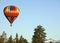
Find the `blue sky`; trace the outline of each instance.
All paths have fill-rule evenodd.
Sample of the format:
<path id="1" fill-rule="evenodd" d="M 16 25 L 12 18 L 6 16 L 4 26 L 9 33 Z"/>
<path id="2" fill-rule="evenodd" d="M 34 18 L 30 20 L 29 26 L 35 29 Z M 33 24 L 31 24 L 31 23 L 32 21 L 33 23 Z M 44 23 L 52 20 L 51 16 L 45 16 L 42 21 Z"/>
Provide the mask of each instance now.
<path id="1" fill-rule="evenodd" d="M 45 33 L 46 31 L 47 35 L 46 34 L 47 38 L 50 38 L 58 40 L 60 39 L 60 32 L 59 34 L 60 30 L 60 0 L 0 0 L 0 36 L 4 30 L 6 32 L 8 37 L 11 35 L 13 35 L 14 38 L 15 36 L 15 34 L 18 33 L 20 38 L 21 35 L 28 40 L 31 40 L 32 38 L 33 33 L 35 28 L 36 28 L 37 25 L 42 25 L 45 29 Z M 17 6 L 20 10 L 18 18 L 15 20 L 12 27 L 10 27 L 10 23 L 8 21 L 5 17 L 3 11 L 4 7 L 9 6 L 9 5 L 13 5 Z"/>

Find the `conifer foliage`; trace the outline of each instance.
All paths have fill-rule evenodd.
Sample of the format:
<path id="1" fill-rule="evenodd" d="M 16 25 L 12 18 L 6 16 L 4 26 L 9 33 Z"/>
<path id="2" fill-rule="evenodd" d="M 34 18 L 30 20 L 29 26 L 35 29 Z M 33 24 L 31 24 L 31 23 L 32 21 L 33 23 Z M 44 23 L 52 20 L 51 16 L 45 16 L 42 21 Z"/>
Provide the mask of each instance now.
<path id="1" fill-rule="evenodd" d="M 0 43 L 28 43 L 28 42 L 22 35 L 19 37 L 17 32 L 14 39 L 12 35 L 9 35 L 11 36 L 7 38 L 7 36 L 5 32 L 5 30 L 2 34 L 1 36 L 0 34 Z M 32 43 L 44 43 L 45 37 L 46 37 L 46 33 L 44 31 L 46 30 L 40 25 L 38 25 L 37 28 L 34 29 L 34 35 L 32 37 Z M 28 37 L 27 36 L 27 38 L 28 38 Z M 51 42 L 50 41 L 50 43 L 51 43 Z"/>
<path id="2" fill-rule="evenodd" d="M 33 31 L 35 31 L 32 39 L 32 43 L 44 43 L 45 37 L 46 37 L 46 33 L 44 32 L 45 30 L 40 24 L 39 27 L 38 25 L 36 29 L 35 27 L 35 30 Z"/>

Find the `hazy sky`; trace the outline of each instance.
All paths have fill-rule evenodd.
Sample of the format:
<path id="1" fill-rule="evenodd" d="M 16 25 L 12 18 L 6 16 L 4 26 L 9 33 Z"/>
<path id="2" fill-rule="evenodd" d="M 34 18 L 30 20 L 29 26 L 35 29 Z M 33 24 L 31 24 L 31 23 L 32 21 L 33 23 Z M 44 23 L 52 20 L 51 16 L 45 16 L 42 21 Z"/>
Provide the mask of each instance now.
<path id="1" fill-rule="evenodd" d="M 41 25 L 45 28 L 45 32 L 47 33 L 46 37 L 47 35 L 47 38 L 52 38 L 58 40 L 60 39 L 60 0 L 0 0 L 0 36 L 4 30 L 6 32 L 8 37 L 11 35 L 13 35 L 14 38 L 15 36 L 15 34 L 18 33 L 20 38 L 21 35 L 28 40 L 31 40 L 32 38 L 32 37 L 34 30 L 37 26 L 37 25 Z M 8 21 L 5 17 L 3 11 L 4 7 L 9 6 L 9 5 L 13 5 L 17 6 L 20 10 L 18 18 L 15 20 L 12 27 L 10 27 L 10 23 Z"/>

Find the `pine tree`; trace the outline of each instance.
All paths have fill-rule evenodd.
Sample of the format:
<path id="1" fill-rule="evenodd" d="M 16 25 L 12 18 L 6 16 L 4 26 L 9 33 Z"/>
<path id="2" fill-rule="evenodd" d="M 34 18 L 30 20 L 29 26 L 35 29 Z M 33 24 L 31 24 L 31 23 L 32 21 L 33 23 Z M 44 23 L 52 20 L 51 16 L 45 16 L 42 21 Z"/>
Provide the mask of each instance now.
<path id="1" fill-rule="evenodd" d="M 24 43 L 28 43 L 29 42 L 25 39 L 24 38 Z"/>
<path id="2" fill-rule="evenodd" d="M 35 31 L 32 39 L 32 43 L 44 43 L 45 37 L 46 37 L 46 33 L 44 32 L 45 30 L 40 24 L 39 27 L 38 25 L 36 29 L 35 27 Z"/>
<path id="3" fill-rule="evenodd" d="M 8 43 L 13 43 L 12 36 L 13 35 L 11 35 L 8 40 Z"/>
<path id="4" fill-rule="evenodd" d="M 21 35 L 19 42 L 20 43 L 24 43 L 23 38 Z"/>
<path id="5" fill-rule="evenodd" d="M 4 43 L 4 41 L 2 37 L 0 37 L 0 43 Z"/>
<path id="6" fill-rule="evenodd" d="M 28 43 L 28 41 L 21 36 L 19 42 L 20 43 Z"/>
<path id="7" fill-rule="evenodd" d="M 2 34 L 0 37 L 0 43 L 5 43 L 6 38 L 6 34 L 4 30 Z"/>
<path id="8" fill-rule="evenodd" d="M 16 43 L 18 43 L 18 33 L 16 33 Z"/>
<path id="9" fill-rule="evenodd" d="M 52 43 L 52 41 L 49 42 Z"/>

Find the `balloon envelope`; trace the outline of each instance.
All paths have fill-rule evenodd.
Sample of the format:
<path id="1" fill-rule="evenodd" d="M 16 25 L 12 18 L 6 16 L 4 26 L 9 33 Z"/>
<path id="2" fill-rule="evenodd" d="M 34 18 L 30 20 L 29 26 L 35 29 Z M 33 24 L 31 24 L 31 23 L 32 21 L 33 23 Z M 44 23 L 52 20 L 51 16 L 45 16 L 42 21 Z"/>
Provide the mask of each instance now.
<path id="1" fill-rule="evenodd" d="M 4 9 L 4 14 L 8 21 L 9 21 L 11 25 L 12 27 L 12 24 L 19 14 L 19 9 L 15 6 L 6 6 Z"/>

